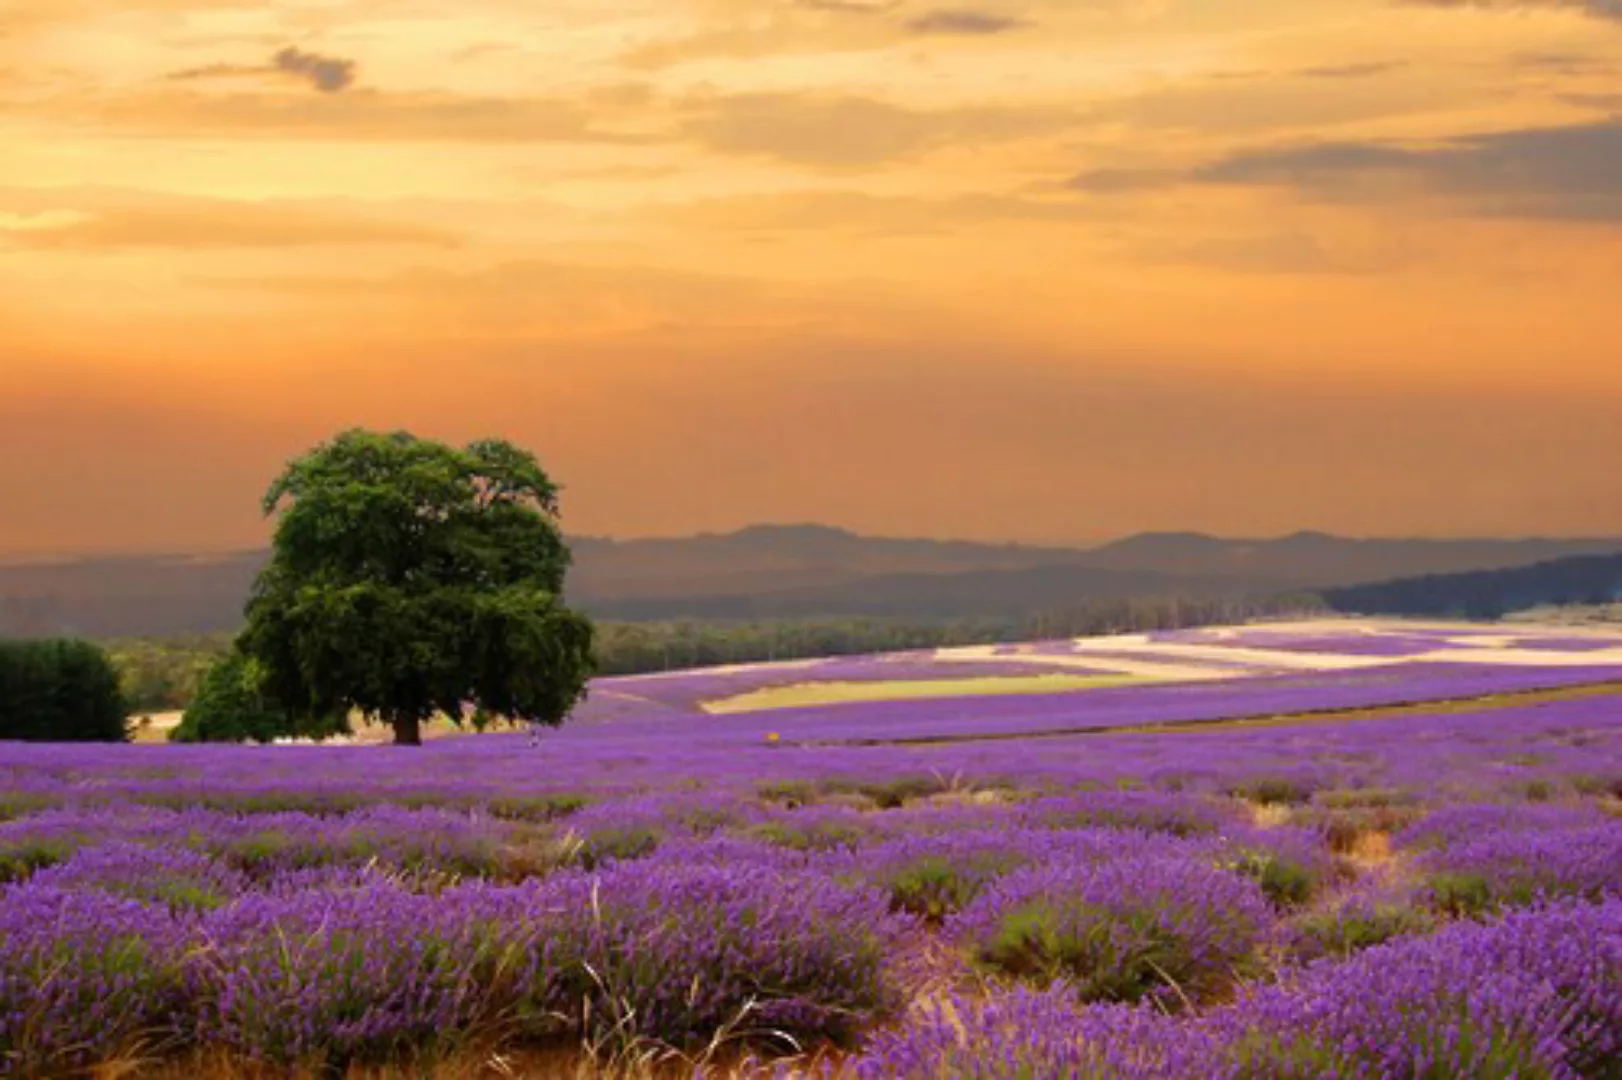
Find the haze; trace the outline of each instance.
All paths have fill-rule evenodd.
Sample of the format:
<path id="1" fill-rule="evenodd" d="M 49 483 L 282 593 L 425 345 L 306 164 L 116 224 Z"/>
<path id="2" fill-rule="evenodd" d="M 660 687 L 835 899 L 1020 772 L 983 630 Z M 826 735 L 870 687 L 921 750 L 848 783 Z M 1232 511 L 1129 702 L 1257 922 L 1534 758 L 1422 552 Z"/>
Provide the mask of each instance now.
<path id="1" fill-rule="evenodd" d="M 1309 527 L 1368 535 L 1622 534 L 1622 316 L 1622 11 L 1613 0 L 1250 0 L 897 0 L 36 0 L 0 14 L 0 551 L 215 550 L 263 542 L 256 498 L 286 457 L 356 423 L 458 440 L 491 433 L 527 444 L 565 485 L 566 525 L 578 534 L 672 534 L 766 521 L 820 520 L 869 532 L 1063 542 L 1157 528 L 1257 535 Z"/>

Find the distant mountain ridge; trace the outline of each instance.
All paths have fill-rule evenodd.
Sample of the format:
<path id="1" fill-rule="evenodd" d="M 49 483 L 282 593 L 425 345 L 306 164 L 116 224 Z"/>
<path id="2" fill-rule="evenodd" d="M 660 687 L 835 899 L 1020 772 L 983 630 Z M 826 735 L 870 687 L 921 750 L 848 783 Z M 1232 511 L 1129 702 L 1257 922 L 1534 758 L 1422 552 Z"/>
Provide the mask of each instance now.
<path id="1" fill-rule="evenodd" d="M 1582 555 L 1547 561 L 1516 568 L 1427 575 L 1323 591 L 1324 598 L 1334 609 L 1351 613 L 1496 618 L 1509 613 L 1549 605 L 1606 605 L 1622 601 L 1622 555 Z"/>
<path id="2" fill-rule="evenodd" d="M 1229 539 L 1197 533 L 1145 533 L 1091 549 L 872 537 L 822 525 L 759 525 L 728 533 L 666 539 L 570 538 L 577 558 L 570 579 L 571 600 L 600 617 L 632 619 L 871 615 L 913 618 L 958 618 L 1017 614 L 1091 600 L 1150 595 L 1239 596 L 1344 586 L 1421 575 L 1508 568 L 1572 556 L 1622 553 L 1622 539 L 1441 540 L 1349 539 L 1311 531 L 1270 539 Z M 179 635 L 233 630 L 265 551 L 220 555 L 58 559 L 0 564 L 0 636 L 78 633 L 95 637 Z"/>

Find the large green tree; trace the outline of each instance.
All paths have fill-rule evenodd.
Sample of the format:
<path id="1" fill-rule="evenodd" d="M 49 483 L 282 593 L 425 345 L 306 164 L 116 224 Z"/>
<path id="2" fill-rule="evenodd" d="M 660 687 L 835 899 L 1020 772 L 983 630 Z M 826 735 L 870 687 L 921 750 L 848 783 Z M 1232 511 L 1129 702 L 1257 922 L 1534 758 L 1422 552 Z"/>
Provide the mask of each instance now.
<path id="1" fill-rule="evenodd" d="M 564 606 L 562 595 L 570 555 L 558 525 L 558 490 L 531 454 L 500 440 L 483 440 L 459 449 L 409 435 L 353 430 L 293 461 L 269 489 L 262 504 L 266 515 L 279 515 L 271 560 L 255 585 L 239 647 L 258 664 L 260 688 L 289 715 L 332 716 L 355 710 L 391 724 L 397 744 L 419 744 L 422 722 L 440 713 L 460 722 L 464 715 L 556 726 L 583 695 L 592 669 L 593 626 L 588 619 Z"/>

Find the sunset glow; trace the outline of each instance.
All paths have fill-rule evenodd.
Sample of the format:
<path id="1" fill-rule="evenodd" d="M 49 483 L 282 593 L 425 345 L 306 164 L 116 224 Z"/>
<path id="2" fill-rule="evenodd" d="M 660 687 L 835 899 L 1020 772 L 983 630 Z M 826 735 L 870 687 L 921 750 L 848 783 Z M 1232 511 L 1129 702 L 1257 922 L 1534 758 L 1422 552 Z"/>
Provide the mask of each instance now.
<path id="1" fill-rule="evenodd" d="M 212 550 L 262 543 L 257 495 L 285 458 L 355 423 L 459 440 L 494 433 L 532 447 L 563 485 L 570 530 L 613 535 L 671 534 L 775 520 L 818 520 L 873 532 L 1073 542 L 1148 528 L 1262 534 L 1312 527 L 1361 534 L 1622 534 L 1622 10 L 1611 0 L 980 0 L 969 7 L 912 0 L 34 0 L 0 13 L 0 551 Z"/>

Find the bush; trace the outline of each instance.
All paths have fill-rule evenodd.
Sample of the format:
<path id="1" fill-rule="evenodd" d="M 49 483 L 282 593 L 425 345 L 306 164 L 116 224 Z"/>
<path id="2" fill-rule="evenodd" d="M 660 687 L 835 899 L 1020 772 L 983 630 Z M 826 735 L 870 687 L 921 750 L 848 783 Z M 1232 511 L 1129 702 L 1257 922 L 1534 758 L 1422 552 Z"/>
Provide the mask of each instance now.
<path id="1" fill-rule="evenodd" d="M 35 874 L 32 884 L 67 889 L 96 889 L 153 906 L 166 907 L 178 913 L 207 910 L 222 906 L 247 889 L 247 877 L 203 854 L 182 848 L 160 847 L 116 841 L 81 849 L 65 860 Z"/>
<path id="2" fill-rule="evenodd" d="M 878 1032 L 870 1039 L 861 1055 L 848 1063 L 848 1072 L 858 1080 L 1123 1080 L 1164 1080 L 1168 1077 L 1214 1077 L 1211 1041 L 1200 1032 L 1150 1007 L 1099 1006 L 1079 1008 L 1074 989 L 1060 984 L 1038 992 L 1020 987 L 989 997 L 954 996 L 925 1002 L 902 1028 Z"/>
<path id="3" fill-rule="evenodd" d="M 1328 885 L 1349 876 L 1348 870 L 1328 852 L 1324 835 L 1308 829 L 1281 828 L 1268 830 L 1240 828 L 1232 831 L 1223 844 L 1218 857 L 1219 865 L 1256 881 L 1270 900 L 1279 907 L 1297 907 L 1314 898 Z"/>
<path id="4" fill-rule="evenodd" d="M 512 911 L 501 920 L 540 926 L 536 941 L 545 958 L 528 966 L 549 972 L 544 999 L 527 1004 L 527 1015 L 559 1014 L 597 1040 L 609 1037 L 683 1047 L 706 1044 L 741 1021 L 746 1030 L 780 1033 L 805 1044 L 827 1041 L 849 1044 L 867 1025 L 899 1009 L 903 1001 L 892 970 L 892 955 L 912 924 L 887 913 L 886 897 L 876 891 L 843 887 L 820 875 L 797 873 L 763 851 L 760 860 L 718 866 L 695 845 L 672 858 L 657 857 L 591 874 L 572 873 L 506 891 Z"/>
<path id="5" fill-rule="evenodd" d="M 183 1001 L 180 959 L 184 951 L 181 927 L 167 911 L 95 890 L 80 892 L 30 884 L 8 888 L 0 899 L 0 1074 L 30 1076 L 64 1075 L 118 1055 L 140 1041 L 160 1042 L 178 1037 Z"/>
<path id="6" fill-rule="evenodd" d="M 128 716 L 116 671 L 105 653 L 90 643 L 72 640 L 0 641 L 0 740 L 67 742 L 122 742 L 128 738 Z"/>
<path id="7" fill-rule="evenodd" d="M 256 663 L 239 652 L 234 651 L 212 665 L 202 680 L 195 699 L 187 709 L 180 724 L 171 735 L 171 741 L 196 743 L 207 742 L 252 742 L 267 743 L 283 737 L 326 738 L 349 732 L 349 726 L 346 717 L 302 718 L 291 715 L 268 700 L 259 688 L 259 673 Z"/>
<path id="8" fill-rule="evenodd" d="M 1622 894 L 1622 822 L 1544 832 L 1498 831 L 1424 855 L 1419 864 L 1427 873 L 1432 902 L 1439 910 L 1458 915 L 1477 915 L 1501 906 L 1525 906 L 1542 899 L 1571 895 L 1597 901 L 1609 893 Z"/>
<path id="9" fill-rule="evenodd" d="M 1143 830 L 1106 828 L 1073 830 L 1021 829 L 1007 828 L 906 836 L 864 849 L 845 853 L 823 864 L 824 871 L 843 880 L 876 886 L 888 892 L 892 907 L 937 923 L 968 905 L 995 881 L 1015 871 L 1034 865 L 1188 856 L 1207 851 L 1206 843 Z"/>
<path id="10" fill-rule="evenodd" d="M 1062 979 L 1074 985 L 1084 1000 L 1133 1002 L 1153 998 L 1167 1004 L 1203 998 L 1220 991 L 1252 965 L 1258 947 L 1272 920 L 1268 902 L 1254 883 L 1234 874 L 1189 860 L 1164 859 L 1032 867 L 995 883 L 948 925 L 948 932 L 970 947 L 977 962 L 991 971 L 1043 985 Z"/>
<path id="11" fill-rule="evenodd" d="M 501 979 L 521 946 L 504 938 L 468 904 L 410 893 L 389 882 L 376 879 L 348 888 L 320 889 L 287 895 L 253 894 L 207 917 L 200 930 L 207 945 L 192 960 L 199 1040 L 275 1065 L 299 1064 L 338 1070 L 352 1062 L 410 1059 L 462 1037 L 496 1010 Z"/>
<path id="12" fill-rule="evenodd" d="M 1593 905 L 1569 901 L 1546 908 L 1517 912 L 1494 924 L 1458 923 L 1429 936 L 1408 937 L 1370 948 L 1343 962 L 1324 961 L 1286 975 L 1277 985 L 1257 988 L 1207 1021 L 1229 1045 L 1238 1069 L 1206 1072 L 1249 1080 L 1303 1080 L 1320 1077 L 1410 1077 L 1421 1080 L 1577 1077 L 1612 1080 L 1622 1048 L 1622 901 Z"/>
<path id="13" fill-rule="evenodd" d="M 1289 929 L 1290 952 L 1297 960 L 1307 961 L 1328 957 L 1344 959 L 1358 952 L 1400 937 L 1427 933 L 1435 929 L 1439 921 L 1435 915 L 1403 898 L 1358 897 L 1332 910 L 1310 912 L 1293 919 Z"/>

